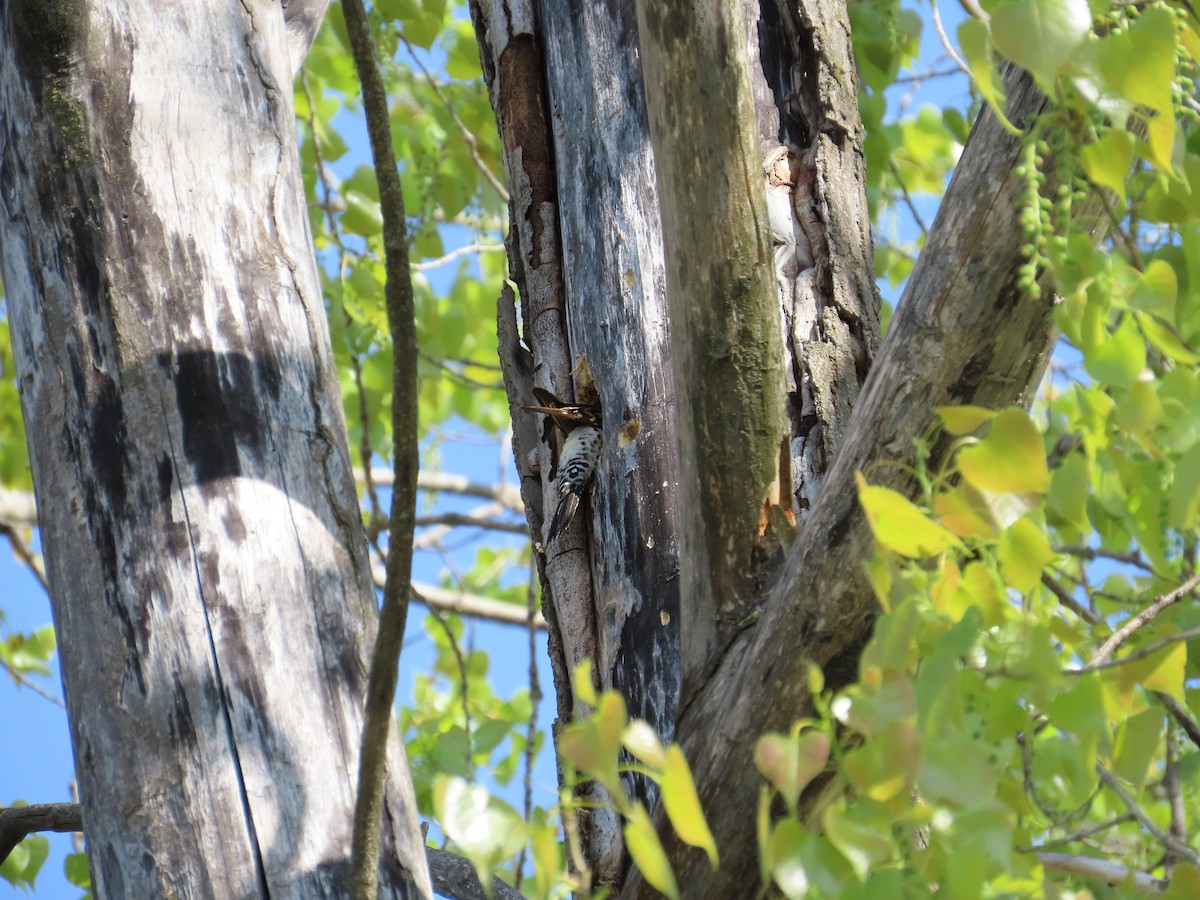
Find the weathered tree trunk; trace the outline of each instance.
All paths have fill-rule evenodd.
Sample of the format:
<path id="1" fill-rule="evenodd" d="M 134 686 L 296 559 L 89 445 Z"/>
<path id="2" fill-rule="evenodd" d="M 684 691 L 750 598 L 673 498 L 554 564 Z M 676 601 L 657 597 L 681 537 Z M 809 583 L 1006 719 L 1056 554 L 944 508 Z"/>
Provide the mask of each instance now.
<path id="1" fill-rule="evenodd" d="M 3 272 L 96 893 L 112 897 L 344 897 L 362 706 L 376 607 L 299 175 L 291 85 L 324 3 L 294 2 L 289 19 L 274 0 L 162 5 L 149 0 L 50 2 L 13 0 L 0 17 L 0 197 Z M 396 738 L 380 879 L 388 896 L 429 896 L 428 875 L 403 753 Z"/>

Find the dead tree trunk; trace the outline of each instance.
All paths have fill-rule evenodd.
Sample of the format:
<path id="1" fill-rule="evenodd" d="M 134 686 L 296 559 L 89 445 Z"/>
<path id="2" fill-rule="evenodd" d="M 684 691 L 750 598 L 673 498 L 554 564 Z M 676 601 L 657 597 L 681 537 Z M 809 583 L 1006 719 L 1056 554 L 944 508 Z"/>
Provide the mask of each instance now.
<path id="1" fill-rule="evenodd" d="M 325 4 L 244 0 L 164 7 L 149 0 L 13 0 L 0 17 L 0 185 L 2 264 L 95 889 L 100 897 L 330 897 L 346 895 L 361 713 L 376 607 L 300 180 L 290 85 Z M 396 738 L 381 881 L 389 897 L 429 896 L 428 873 L 402 749 Z"/>

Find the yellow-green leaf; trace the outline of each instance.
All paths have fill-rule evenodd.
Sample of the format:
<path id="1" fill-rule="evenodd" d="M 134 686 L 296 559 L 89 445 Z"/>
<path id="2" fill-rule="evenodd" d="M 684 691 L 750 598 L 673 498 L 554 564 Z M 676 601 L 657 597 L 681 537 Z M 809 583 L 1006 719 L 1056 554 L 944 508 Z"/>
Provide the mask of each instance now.
<path id="1" fill-rule="evenodd" d="M 910 501 L 894 490 L 878 486 L 869 486 L 859 473 L 856 477 L 860 500 L 878 542 L 889 549 L 907 557 L 918 558 L 936 555 L 951 547 L 963 547 L 951 531 L 935 523 Z"/>
<path id="2" fill-rule="evenodd" d="M 1084 167 L 1089 179 L 1097 185 L 1111 189 L 1120 198 L 1122 205 L 1126 202 L 1125 186 L 1131 170 L 1136 141 L 1131 133 L 1122 129 L 1107 130 L 1097 141 L 1082 148 L 1081 154 Z"/>
<path id="3" fill-rule="evenodd" d="M 714 839 L 708 827 L 695 787 L 692 775 L 686 759 L 680 747 L 674 743 L 667 747 L 661 785 L 661 790 L 665 811 L 680 839 L 689 845 L 705 850 L 713 869 L 718 868 L 718 854 Z"/>
<path id="4" fill-rule="evenodd" d="M 997 415 L 987 436 L 977 444 L 961 449 L 957 458 L 959 468 L 965 479 L 978 489 L 995 493 L 1045 492 L 1049 491 L 1049 474 L 1041 435 L 1027 413 L 1019 409 L 1008 409 Z"/>
<path id="5" fill-rule="evenodd" d="M 976 85 L 992 112 L 1007 130 L 1014 135 L 1022 133 L 1005 117 L 1005 108 L 1006 102 L 1001 81 L 992 57 L 990 33 L 985 23 L 973 18 L 967 18 L 958 28 L 959 42 Z"/>
<path id="6" fill-rule="evenodd" d="M 632 808 L 624 826 L 624 834 L 626 845 L 633 860 L 649 884 L 668 897 L 678 900 L 679 894 L 677 883 L 672 869 L 653 825 L 643 806 L 639 803 Z"/>
<path id="7" fill-rule="evenodd" d="M 994 418 L 996 413 L 992 410 L 976 406 L 964 405 L 962 406 L 952 406 L 936 407 L 934 411 L 941 418 L 943 426 L 948 433 L 957 436 L 969 434 Z"/>
<path id="8" fill-rule="evenodd" d="M 1047 84 L 1051 84 L 1067 60 L 1090 32 L 1091 16 L 1087 0 L 1009 0 L 990 9 L 992 37 L 1001 53 L 1038 76 Z"/>
<path id="9" fill-rule="evenodd" d="M 997 551 L 1001 572 L 1006 582 L 1022 594 L 1028 594 L 1040 581 L 1042 571 L 1055 557 L 1042 530 L 1027 518 L 1021 518 L 1007 529 L 1001 537 Z"/>
<path id="10" fill-rule="evenodd" d="M 637 759 L 656 769 L 660 769 L 664 766 L 666 758 L 664 749 L 658 735 L 648 723 L 640 719 L 631 720 L 623 731 L 621 741 L 625 748 Z"/>

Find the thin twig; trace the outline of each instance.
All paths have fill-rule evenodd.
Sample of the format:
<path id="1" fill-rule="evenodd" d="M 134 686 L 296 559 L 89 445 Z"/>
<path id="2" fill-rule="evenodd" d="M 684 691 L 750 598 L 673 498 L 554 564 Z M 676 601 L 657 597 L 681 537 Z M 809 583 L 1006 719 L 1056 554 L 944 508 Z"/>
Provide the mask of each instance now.
<path id="1" fill-rule="evenodd" d="M 1114 659 L 1109 659 L 1099 663 L 1093 662 L 1079 669 L 1071 670 L 1063 670 L 1068 674 L 1079 674 L 1123 665 L 1143 659 L 1173 644 L 1194 639 L 1200 637 L 1200 626 L 1178 632 L 1139 648 L 1122 657 Z"/>
<path id="2" fill-rule="evenodd" d="M 1170 813 L 1170 834 L 1181 842 L 1187 843 L 1187 822 L 1183 796 L 1183 784 L 1180 771 L 1178 749 L 1178 734 L 1176 726 L 1167 722 L 1165 764 L 1161 787 L 1167 795 Z M 1164 863 L 1165 873 L 1169 879 L 1173 870 L 1175 860 L 1173 854 L 1169 854 Z"/>
<path id="3" fill-rule="evenodd" d="M 493 252 L 505 252 L 503 244 L 484 244 L 474 243 L 450 251 L 441 257 L 423 262 L 410 264 L 410 268 L 414 271 L 423 271 L 442 266 L 460 257 L 474 253 Z"/>
<path id="4" fill-rule="evenodd" d="M 1135 817 L 1129 811 L 1105 822 L 1037 846 L 1017 846 L 1013 848 L 1018 852 L 1027 853 L 1042 852 L 1073 843 L 1081 842 L 1090 837 L 1126 822 L 1135 821 Z"/>
<path id="5" fill-rule="evenodd" d="M 928 236 L 928 227 L 919 213 L 895 162 L 894 159 L 889 159 L 889 164 L 890 170 L 900 189 L 904 201 L 910 213 L 924 236 Z"/>
<path id="6" fill-rule="evenodd" d="M 419 473 L 417 483 L 420 490 L 444 492 L 495 500 L 507 508 L 517 512 L 524 512 L 519 489 L 512 485 L 490 485 L 472 481 L 465 476 L 443 472 L 423 471 Z M 393 480 L 393 472 L 382 468 L 373 468 L 370 474 L 375 484 L 384 487 L 391 487 Z M 363 471 L 355 471 L 356 480 L 362 481 L 364 477 Z"/>
<path id="7" fill-rule="evenodd" d="M 1132 870 L 1120 864 L 1097 858 L 1058 853 L 1039 853 L 1038 857 L 1045 869 L 1053 870 L 1095 879 L 1111 885 L 1119 885 L 1125 882 L 1132 873 L 1134 888 L 1142 892 L 1154 894 L 1162 893 L 1168 886 L 1167 882 L 1140 871 Z"/>
<path id="8" fill-rule="evenodd" d="M 1043 572 L 1041 576 L 1041 583 L 1055 595 L 1061 605 L 1069 609 L 1086 622 L 1095 625 L 1102 621 L 1101 617 L 1080 603 L 1057 581 L 1047 573 Z"/>
<path id="9" fill-rule="evenodd" d="M 344 0 L 342 7 L 349 43 L 360 83 L 372 157 L 379 191 L 386 277 L 384 292 L 393 351 L 392 419 L 394 472 L 383 606 L 369 671 L 352 842 L 351 871 L 352 895 L 358 900 L 373 900 L 377 896 L 380 843 L 388 741 L 411 586 L 412 547 L 419 464 L 417 350 L 413 292 L 403 196 L 391 135 L 388 101 L 363 0 Z"/>
<path id="10" fill-rule="evenodd" d="M 1200 856 L 1187 845 L 1170 834 L 1165 832 L 1141 810 L 1136 801 L 1105 766 L 1097 762 L 1095 768 L 1101 780 L 1114 792 L 1143 828 L 1179 859 L 1190 863 L 1194 866 L 1200 865 Z"/>
<path id="11" fill-rule="evenodd" d="M 1120 628 L 1103 644 L 1089 663 L 1083 667 L 1083 671 L 1089 671 L 1098 668 L 1133 634 L 1151 621 L 1164 610 L 1193 592 L 1200 583 L 1200 574 L 1194 574 L 1177 588 L 1159 597 L 1146 609 L 1132 618 Z"/>
<path id="12" fill-rule="evenodd" d="M 1134 566 L 1152 574 L 1153 570 L 1139 551 L 1122 552 L 1081 546 L 1066 545 L 1055 548 L 1054 553 L 1076 556 L 1091 561 L 1101 558 L 1108 559 Z"/>
<path id="13" fill-rule="evenodd" d="M 1183 731 L 1196 746 L 1200 748 L 1200 724 L 1193 718 L 1188 710 L 1174 697 L 1163 692 L 1154 692 L 1155 697 L 1161 702 Z"/>
<path id="14" fill-rule="evenodd" d="M 528 536 L 528 526 L 520 523 L 499 521 L 491 518 L 483 518 L 472 514 L 450 513 L 420 517 L 415 520 L 416 527 L 444 526 L 476 528 L 524 536 Z"/>
<path id="15" fill-rule="evenodd" d="M 0 533 L 9 540 L 15 554 L 21 562 L 27 566 L 44 591 L 49 595 L 49 589 L 45 574 L 43 565 L 18 532 L 18 528 L 6 523 L 0 523 Z"/>
<path id="16" fill-rule="evenodd" d="M 461 695 L 467 751 L 466 764 L 468 779 L 472 776 L 474 769 L 471 745 L 471 716 L 469 706 L 469 686 L 467 665 L 464 655 L 455 635 L 444 615 L 435 605 L 426 602 L 427 609 L 444 632 L 456 661 L 460 682 L 459 686 Z M 422 599 L 419 593 L 413 591 L 416 598 Z"/>
<path id="17" fill-rule="evenodd" d="M 0 664 L 11 677 L 20 685 L 29 689 L 58 706 L 65 709 L 65 705 L 63 701 L 35 683 L 29 680 L 7 660 L 0 658 Z"/>
<path id="18" fill-rule="evenodd" d="M 931 11 L 936 30 L 945 50 L 961 70 L 974 80 L 970 68 L 958 53 L 951 42 L 944 28 L 937 5 L 937 0 L 931 0 Z"/>
<path id="19" fill-rule="evenodd" d="M 411 57 L 426 79 L 435 95 L 445 108 L 467 144 L 473 161 L 479 170 L 501 197 L 504 203 L 508 204 L 510 197 L 508 191 L 486 164 L 479 155 L 476 137 L 461 120 L 436 81 L 417 56 L 412 46 L 402 33 L 398 33 L 399 38 L 403 42 Z"/>

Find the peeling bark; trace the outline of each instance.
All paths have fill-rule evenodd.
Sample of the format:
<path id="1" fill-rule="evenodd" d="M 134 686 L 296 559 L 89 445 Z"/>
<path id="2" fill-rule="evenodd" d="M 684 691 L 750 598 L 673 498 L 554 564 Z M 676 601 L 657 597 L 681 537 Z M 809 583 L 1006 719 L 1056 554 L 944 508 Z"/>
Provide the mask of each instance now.
<path id="1" fill-rule="evenodd" d="M 329 897 L 346 895 L 358 741 L 376 606 L 300 180 L 291 87 L 293 60 L 280 4 L 255 0 L 172 6 L 169 12 L 153 2 L 18 1 L 0 13 L 0 254 L 95 889 L 98 896 Z M 396 736 L 385 808 L 385 858 L 380 874 L 385 896 L 428 896 L 428 875 L 402 748 Z"/>

